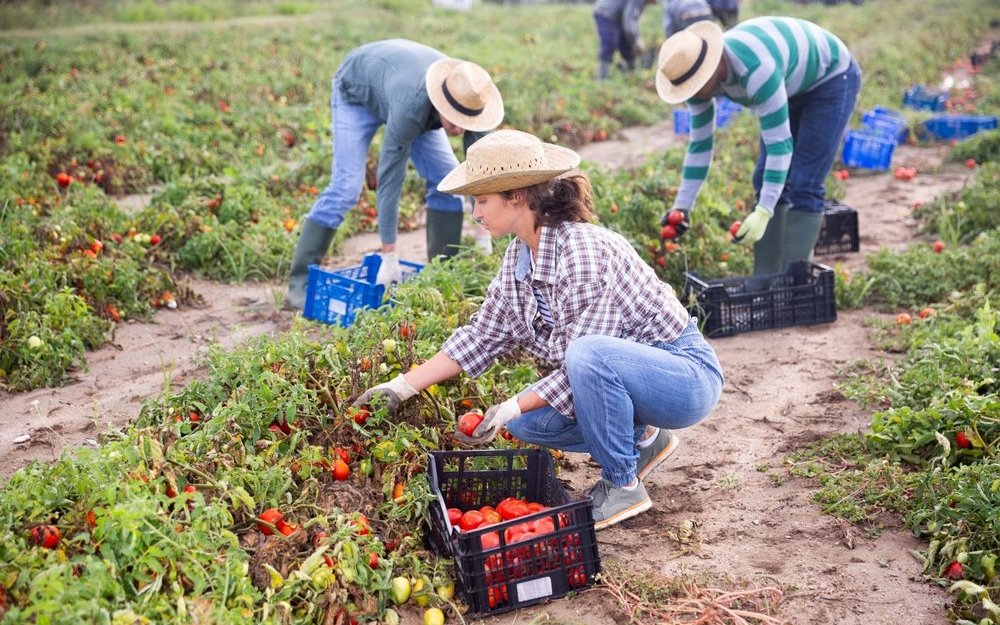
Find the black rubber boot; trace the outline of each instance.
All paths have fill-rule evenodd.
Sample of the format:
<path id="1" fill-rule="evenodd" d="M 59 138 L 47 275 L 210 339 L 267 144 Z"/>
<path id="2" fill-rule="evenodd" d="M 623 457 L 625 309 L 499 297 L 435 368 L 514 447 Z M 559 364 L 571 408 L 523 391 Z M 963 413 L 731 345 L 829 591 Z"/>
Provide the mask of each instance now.
<path id="1" fill-rule="evenodd" d="M 608 76 L 610 66 L 610 62 L 606 61 L 600 61 L 598 70 L 597 75 L 597 80 L 602 81 L 606 80 Z"/>
<path id="2" fill-rule="evenodd" d="M 776 207 L 773 215 L 769 221 L 763 236 L 754 246 L 754 275 L 776 273 L 784 271 L 785 267 L 784 250 L 785 226 L 785 218 L 789 211 L 789 204 L 781 204 Z"/>
<path id="3" fill-rule="evenodd" d="M 461 239 L 462 229 L 465 212 L 450 212 L 438 211 L 427 209 L 426 214 L 426 237 L 428 260 L 432 260 L 439 256 L 452 257 L 458 252 Z"/>
<path id="4" fill-rule="evenodd" d="M 303 310 L 305 302 L 306 288 L 308 278 L 308 268 L 310 264 L 319 264 L 325 256 L 336 231 L 312 221 L 305 219 L 302 224 L 301 232 L 293 256 L 288 281 L 288 286 L 284 300 L 284 308 L 292 310 Z"/>
<path id="5" fill-rule="evenodd" d="M 785 263 L 810 260 L 821 228 L 823 213 L 813 213 L 794 211 L 788 211 L 785 220 L 785 231 L 783 253 Z"/>

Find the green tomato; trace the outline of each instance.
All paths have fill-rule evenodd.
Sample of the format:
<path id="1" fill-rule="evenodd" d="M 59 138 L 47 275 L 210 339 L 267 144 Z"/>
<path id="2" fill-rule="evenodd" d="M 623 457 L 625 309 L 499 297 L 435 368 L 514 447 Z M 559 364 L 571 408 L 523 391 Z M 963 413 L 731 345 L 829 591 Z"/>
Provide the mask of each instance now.
<path id="1" fill-rule="evenodd" d="M 411 592 L 411 584 L 408 578 L 403 576 L 399 576 L 392 579 L 390 593 L 391 598 L 397 605 L 405 603 L 409 599 Z"/>

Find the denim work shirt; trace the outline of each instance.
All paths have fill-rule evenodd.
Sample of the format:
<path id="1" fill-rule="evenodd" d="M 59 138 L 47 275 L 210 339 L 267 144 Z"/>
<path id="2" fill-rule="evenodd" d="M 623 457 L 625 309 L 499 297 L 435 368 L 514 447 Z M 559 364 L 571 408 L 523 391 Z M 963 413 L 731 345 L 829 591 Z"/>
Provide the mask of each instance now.
<path id="1" fill-rule="evenodd" d="M 429 99 L 425 79 L 427 69 L 435 62 L 446 57 L 443 53 L 424 45 L 404 39 L 393 39 L 366 44 L 350 52 L 340 65 L 333 84 L 339 84 L 342 95 L 347 102 L 362 106 L 384 123 L 385 129 L 377 172 L 376 206 L 380 208 L 398 205 L 412 145 L 422 133 L 442 128 L 440 116 Z M 486 133 L 466 131 L 462 144 L 467 148 Z"/>
<path id="2" fill-rule="evenodd" d="M 522 240 L 516 238 L 507 249 L 499 272 L 490 285 L 483 303 L 467 325 L 456 330 L 442 346 L 442 351 L 472 377 L 480 377 L 499 357 L 520 346 L 555 369 L 530 388 L 556 410 L 567 417 L 573 417 L 573 396 L 564 365 L 565 353 L 570 342 L 579 336 L 600 335 L 616 337 L 648 345 L 674 341 L 688 325 L 690 316 L 669 285 L 661 281 L 623 236 L 592 224 L 565 222 L 555 226 L 543 226 L 533 271 L 530 250 Z M 555 325 L 550 326 L 541 320 L 533 287 L 537 287 L 548 304 Z"/>

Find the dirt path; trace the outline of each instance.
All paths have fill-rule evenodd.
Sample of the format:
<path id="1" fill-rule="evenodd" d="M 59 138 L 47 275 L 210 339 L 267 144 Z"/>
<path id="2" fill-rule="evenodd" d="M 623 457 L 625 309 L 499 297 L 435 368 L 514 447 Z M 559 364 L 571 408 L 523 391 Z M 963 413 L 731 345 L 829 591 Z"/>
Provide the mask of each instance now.
<path id="1" fill-rule="evenodd" d="M 648 480 L 654 507 L 650 512 L 600 534 L 602 559 L 620 561 L 635 569 L 666 574 L 691 573 L 729 574 L 765 585 L 778 585 L 786 591 L 782 616 L 790 623 L 833 622 L 843 624 L 946 622 L 944 591 L 920 580 L 920 566 L 907 552 L 922 546 L 909 532 L 891 528 L 872 541 L 823 514 L 811 499 L 812 483 L 791 478 L 776 487 L 760 466 L 780 467 L 785 454 L 807 442 L 833 433 L 866 431 L 871 417 L 835 392 L 836 369 L 860 358 L 879 357 L 870 347 L 864 322 L 872 311 L 844 312 L 834 324 L 746 334 L 712 341 L 727 372 L 727 386 L 717 412 L 701 424 L 679 433 L 683 443 L 677 454 Z M 100 430 L 122 427 L 137 415 L 142 400 L 162 392 L 168 383 L 177 388 L 201 374 L 196 355 L 212 342 L 231 347 L 250 336 L 287 329 L 292 315 L 279 310 L 281 283 L 230 285 L 193 280 L 192 287 L 206 298 L 207 307 L 158 312 L 153 323 L 128 323 L 118 328 L 112 344 L 88 356 L 89 369 L 69 386 L 0 397 L 0 475 L 7 476 L 31 460 L 50 460 L 67 448 L 94 443 Z M 862 254 L 820 257 L 828 264 L 840 261 L 854 270 L 863 267 L 863 255 L 881 247 L 900 248 L 914 241 L 916 224 L 910 216 L 912 204 L 962 186 L 971 175 L 965 168 L 940 163 L 946 149 L 900 147 L 894 163 L 915 165 L 920 173 L 912 182 L 898 182 L 889 174 L 854 175 L 847 183 L 846 203 L 860 211 Z M 589 591 L 571 601 L 560 601 L 489 620 L 496 623 L 525 623 L 541 611 L 560 622 L 594 625 L 620 620 L 622 612 L 605 592 Z M 587 159 L 611 167 L 636 164 L 637 159 L 677 139 L 668 129 L 624 132 L 624 139 L 583 148 Z M 342 253 L 330 261 L 338 267 L 356 263 L 364 253 L 378 248 L 376 234 L 349 238 Z M 400 235 L 401 257 L 422 260 L 425 253 L 423 229 Z M 696 523 L 697 550 L 682 551 L 669 534 L 686 520 Z M 563 475 L 581 489 L 593 482 L 595 471 L 578 457 L 575 468 Z M 14 443 L 23 434 L 31 436 L 27 442 Z"/>

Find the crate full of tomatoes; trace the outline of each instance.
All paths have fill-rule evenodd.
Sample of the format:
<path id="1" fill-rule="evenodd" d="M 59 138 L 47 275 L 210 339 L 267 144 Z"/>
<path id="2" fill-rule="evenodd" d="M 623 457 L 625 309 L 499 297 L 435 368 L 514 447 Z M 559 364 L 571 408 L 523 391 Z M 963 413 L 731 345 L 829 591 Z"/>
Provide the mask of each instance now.
<path id="1" fill-rule="evenodd" d="M 591 584 L 601 570 L 593 517 L 593 503 L 589 497 L 574 499 L 556 478 L 552 457 L 547 451 L 536 449 L 517 450 L 471 450 L 431 452 L 428 469 L 431 488 L 438 500 L 431 505 L 431 541 L 439 554 L 454 559 L 457 584 L 472 615 L 496 614 L 560 597 Z"/>

